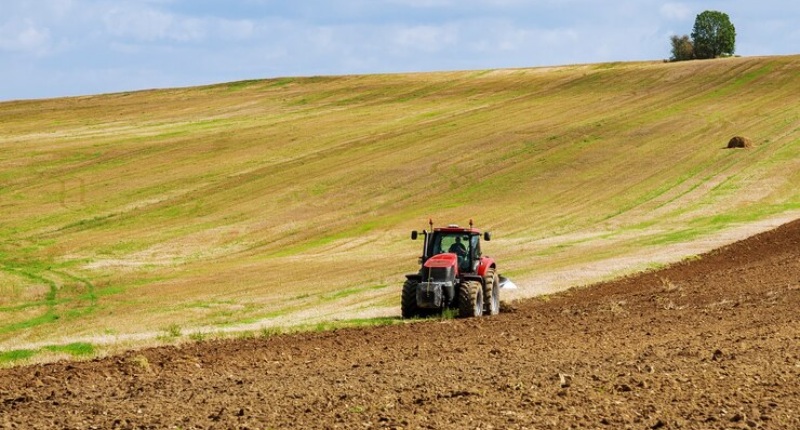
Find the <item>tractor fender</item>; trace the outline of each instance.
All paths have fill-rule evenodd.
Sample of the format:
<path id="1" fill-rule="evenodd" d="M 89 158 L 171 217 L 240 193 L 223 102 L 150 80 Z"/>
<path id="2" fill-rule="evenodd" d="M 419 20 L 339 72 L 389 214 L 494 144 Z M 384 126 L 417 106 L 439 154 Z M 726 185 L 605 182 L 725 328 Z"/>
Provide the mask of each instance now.
<path id="1" fill-rule="evenodd" d="M 483 277 L 479 275 L 475 274 L 465 274 L 461 276 L 462 283 L 464 281 L 476 281 L 480 283 L 483 287 L 485 285 L 485 281 Z"/>
<path id="2" fill-rule="evenodd" d="M 408 280 L 418 282 L 416 283 L 422 282 L 422 276 L 418 273 L 414 273 L 416 274 L 406 274 L 405 276 Z"/>
<path id="3" fill-rule="evenodd" d="M 496 269 L 496 264 L 493 258 L 489 257 L 481 257 L 480 262 L 477 273 L 477 275 L 482 278 L 486 276 L 486 272 L 490 269 Z"/>

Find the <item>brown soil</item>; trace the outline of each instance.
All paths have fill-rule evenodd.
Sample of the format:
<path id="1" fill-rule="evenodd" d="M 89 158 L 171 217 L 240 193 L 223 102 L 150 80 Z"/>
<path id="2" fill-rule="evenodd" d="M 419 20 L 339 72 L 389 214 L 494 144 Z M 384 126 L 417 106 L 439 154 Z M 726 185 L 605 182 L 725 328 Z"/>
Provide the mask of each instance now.
<path id="1" fill-rule="evenodd" d="M 658 429 L 800 428 L 800 220 L 663 270 L 516 303 L 515 311 L 488 318 L 426 322 L 377 328 L 243 340 L 215 341 L 139 351 L 91 362 L 59 363 L 0 370 L 0 425 L 4 428 L 401 428 Z"/>

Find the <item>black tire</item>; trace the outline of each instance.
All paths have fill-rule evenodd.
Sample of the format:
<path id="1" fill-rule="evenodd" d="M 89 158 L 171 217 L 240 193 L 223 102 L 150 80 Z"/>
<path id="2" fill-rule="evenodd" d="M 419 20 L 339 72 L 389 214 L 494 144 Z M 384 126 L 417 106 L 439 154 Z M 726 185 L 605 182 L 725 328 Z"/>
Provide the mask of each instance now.
<path id="1" fill-rule="evenodd" d="M 484 306 L 483 299 L 483 289 L 481 283 L 476 281 L 468 281 L 459 284 L 459 294 L 458 301 L 459 317 L 463 318 L 474 317 L 478 317 L 482 315 Z"/>
<path id="2" fill-rule="evenodd" d="M 402 318 L 408 319 L 422 316 L 421 310 L 417 304 L 417 282 L 413 280 L 407 279 L 403 286 L 401 301 L 401 312 Z"/>
<path id="3" fill-rule="evenodd" d="M 494 269 L 489 269 L 486 274 L 483 294 L 484 294 L 485 307 L 484 312 L 487 315 L 496 315 L 500 313 L 499 282 L 499 278 Z"/>

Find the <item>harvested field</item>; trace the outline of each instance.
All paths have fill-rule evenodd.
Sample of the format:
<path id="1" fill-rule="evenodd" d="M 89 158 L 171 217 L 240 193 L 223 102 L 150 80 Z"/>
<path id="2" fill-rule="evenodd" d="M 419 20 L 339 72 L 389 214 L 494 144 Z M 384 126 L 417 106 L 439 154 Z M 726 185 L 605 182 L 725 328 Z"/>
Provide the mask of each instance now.
<path id="1" fill-rule="evenodd" d="M 268 327 L 285 330 L 301 325 L 399 315 L 397 291 L 405 272 L 416 270 L 420 243 L 408 240 L 408 231 L 424 228 L 431 217 L 437 225 L 474 223 L 495 236 L 483 250 L 499 262 L 499 271 L 520 287 L 506 299 L 530 297 L 664 265 L 751 235 L 739 233 L 800 217 L 800 55 L 728 58 L 712 61 L 611 63 L 523 69 L 266 79 L 187 88 L 0 103 L 0 366 L 52 361 L 66 347 L 86 358 L 173 342 L 176 327 L 183 333 L 227 333 Z M 755 146 L 747 150 L 725 150 L 725 143 L 734 135 L 748 136 Z"/>
<path id="2" fill-rule="evenodd" d="M 779 228 L 667 268 L 588 287 L 516 303 L 516 310 L 490 318 L 462 320 L 436 320 L 364 330 L 359 329 L 245 340 L 214 341 L 129 352 L 124 355 L 90 362 L 65 362 L 0 370 L 0 425 L 4 428 L 443 428 L 497 428 L 722 429 L 735 428 L 800 429 L 800 220 Z"/>

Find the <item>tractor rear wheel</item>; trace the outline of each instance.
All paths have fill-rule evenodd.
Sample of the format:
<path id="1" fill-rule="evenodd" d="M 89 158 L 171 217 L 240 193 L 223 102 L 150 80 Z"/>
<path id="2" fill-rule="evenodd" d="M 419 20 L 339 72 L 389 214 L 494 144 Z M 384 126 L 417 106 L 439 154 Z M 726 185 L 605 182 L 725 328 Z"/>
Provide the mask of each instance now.
<path id="1" fill-rule="evenodd" d="M 483 289 L 481 283 L 476 281 L 467 281 L 459 284 L 459 292 L 458 301 L 459 317 L 463 318 L 474 317 L 478 317 L 483 314 L 484 302 Z"/>
<path id="2" fill-rule="evenodd" d="M 417 282 L 407 278 L 403 286 L 401 301 L 401 312 L 402 318 L 413 318 L 421 316 L 421 310 L 417 304 Z"/>
<path id="3" fill-rule="evenodd" d="M 496 315 L 500 312 L 499 285 L 499 278 L 494 269 L 490 269 L 486 272 L 484 291 L 485 313 L 489 315 Z"/>

